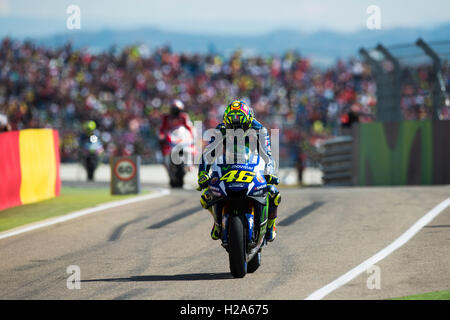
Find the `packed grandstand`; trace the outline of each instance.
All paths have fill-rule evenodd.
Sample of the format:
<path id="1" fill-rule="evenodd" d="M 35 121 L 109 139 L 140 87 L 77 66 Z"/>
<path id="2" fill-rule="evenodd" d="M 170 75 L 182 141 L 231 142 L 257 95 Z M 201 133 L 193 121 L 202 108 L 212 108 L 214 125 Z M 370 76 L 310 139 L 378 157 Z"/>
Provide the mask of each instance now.
<path id="1" fill-rule="evenodd" d="M 356 113 L 360 122 L 373 122 L 376 108 L 376 85 L 369 66 L 357 58 L 338 60 L 331 66 L 316 66 L 298 52 L 287 52 L 281 56 L 248 56 L 239 50 L 228 56 L 215 53 L 206 54 L 176 53 L 166 46 L 151 51 L 140 45 L 93 54 L 86 50 L 73 48 L 70 44 L 57 48 L 51 48 L 28 41 L 20 41 L 4 38 L 0 47 L 0 112 L 6 115 L 13 130 L 50 127 L 59 130 L 62 161 L 77 161 L 78 137 L 84 121 L 95 120 L 107 155 L 119 155 L 140 154 L 144 162 L 153 163 L 160 160 L 157 133 L 162 115 L 167 112 L 171 99 L 178 98 L 183 101 L 192 121 L 201 120 L 205 129 L 213 127 L 220 121 L 226 104 L 237 98 L 246 99 L 253 108 L 257 118 L 269 128 L 280 128 L 280 165 L 295 165 L 309 153 L 311 161 L 314 147 L 322 139 L 338 134 L 343 116 L 350 111 Z M 409 79 L 402 88 L 401 106 L 405 120 L 429 118 L 431 103 L 432 70 L 426 66 L 406 69 Z M 450 74 L 445 65 L 444 80 L 449 88 Z"/>

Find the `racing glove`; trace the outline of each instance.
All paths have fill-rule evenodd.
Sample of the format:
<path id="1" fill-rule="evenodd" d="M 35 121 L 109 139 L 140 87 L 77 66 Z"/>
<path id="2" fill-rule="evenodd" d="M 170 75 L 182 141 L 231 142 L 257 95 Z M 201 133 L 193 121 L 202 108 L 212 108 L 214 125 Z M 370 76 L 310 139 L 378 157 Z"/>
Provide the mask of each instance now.
<path id="1" fill-rule="evenodd" d="M 279 178 L 277 176 L 273 175 L 266 175 L 263 177 L 265 177 L 267 184 L 276 185 L 280 184 L 279 183 Z"/>
<path id="2" fill-rule="evenodd" d="M 201 171 L 198 176 L 198 183 L 199 187 L 196 189 L 199 191 L 208 187 L 208 183 L 210 178 L 207 172 L 205 171 Z"/>

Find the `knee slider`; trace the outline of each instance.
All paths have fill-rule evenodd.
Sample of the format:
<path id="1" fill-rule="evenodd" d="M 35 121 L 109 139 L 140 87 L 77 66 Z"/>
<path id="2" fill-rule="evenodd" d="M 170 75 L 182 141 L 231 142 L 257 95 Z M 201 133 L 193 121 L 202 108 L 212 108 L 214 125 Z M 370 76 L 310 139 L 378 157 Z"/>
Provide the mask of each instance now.
<path id="1" fill-rule="evenodd" d="M 204 209 L 208 209 L 209 195 L 208 189 L 205 189 L 202 194 L 200 198 L 200 201 L 201 205 Z"/>
<path id="2" fill-rule="evenodd" d="M 281 194 L 279 193 L 275 196 L 274 201 L 275 206 L 278 206 L 281 202 Z"/>
<path id="3" fill-rule="evenodd" d="M 205 200 L 204 200 L 202 195 L 200 199 L 200 203 L 202 207 L 202 208 L 207 209 L 207 204 Z"/>

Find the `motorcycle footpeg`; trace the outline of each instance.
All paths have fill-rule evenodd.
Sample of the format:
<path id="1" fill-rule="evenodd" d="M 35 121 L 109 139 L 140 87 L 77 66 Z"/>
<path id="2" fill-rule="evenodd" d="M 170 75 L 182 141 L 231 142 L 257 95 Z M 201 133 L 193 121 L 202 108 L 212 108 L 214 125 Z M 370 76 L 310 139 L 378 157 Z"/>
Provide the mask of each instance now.
<path id="1" fill-rule="evenodd" d="M 257 252 L 260 248 L 259 248 L 253 247 L 255 248 L 250 248 L 252 249 L 248 248 L 247 250 L 247 254 L 251 255 Z"/>
<path id="2" fill-rule="evenodd" d="M 249 243 L 248 242 L 247 249 L 249 251 L 250 251 L 256 247 L 257 245 L 258 244 L 254 241 L 253 241 Z"/>
<path id="3" fill-rule="evenodd" d="M 224 242 L 222 242 L 221 245 L 228 253 L 228 247 L 229 249 L 228 244 L 229 243 Z"/>

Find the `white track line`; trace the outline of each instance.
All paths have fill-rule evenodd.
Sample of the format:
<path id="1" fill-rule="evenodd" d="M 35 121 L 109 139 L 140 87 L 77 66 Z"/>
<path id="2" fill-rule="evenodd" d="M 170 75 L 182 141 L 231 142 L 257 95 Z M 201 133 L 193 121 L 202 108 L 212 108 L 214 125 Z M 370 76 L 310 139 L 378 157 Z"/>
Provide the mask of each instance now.
<path id="1" fill-rule="evenodd" d="M 82 216 L 108 209 L 129 204 L 152 199 L 158 198 L 170 194 L 170 190 L 166 189 L 161 189 L 156 192 L 152 193 L 148 195 L 139 196 L 128 199 L 110 202 L 103 204 L 90 208 L 85 209 L 71 213 L 58 217 L 48 219 L 43 221 L 6 231 L 0 233 L 0 240 L 6 238 L 41 228 L 60 223 Z"/>
<path id="2" fill-rule="evenodd" d="M 308 296 L 305 300 L 320 300 L 335 290 L 344 285 L 365 271 L 370 267 L 383 259 L 406 243 L 419 231 L 450 205 L 450 197 L 439 204 L 420 219 L 404 233 L 388 246 L 383 249 L 370 258 L 332 282 L 314 292 Z"/>

